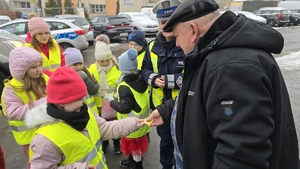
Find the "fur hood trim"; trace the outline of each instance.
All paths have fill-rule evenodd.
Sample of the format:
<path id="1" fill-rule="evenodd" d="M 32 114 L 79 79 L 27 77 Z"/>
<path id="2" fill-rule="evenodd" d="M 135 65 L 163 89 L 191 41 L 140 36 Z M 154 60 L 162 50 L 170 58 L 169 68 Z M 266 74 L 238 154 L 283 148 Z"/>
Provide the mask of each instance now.
<path id="1" fill-rule="evenodd" d="M 25 125 L 29 128 L 35 128 L 40 126 L 44 124 L 51 123 L 53 123 L 56 119 L 52 117 L 47 114 L 47 102 L 44 102 L 36 106 L 31 109 L 26 111 L 25 116 Z"/>

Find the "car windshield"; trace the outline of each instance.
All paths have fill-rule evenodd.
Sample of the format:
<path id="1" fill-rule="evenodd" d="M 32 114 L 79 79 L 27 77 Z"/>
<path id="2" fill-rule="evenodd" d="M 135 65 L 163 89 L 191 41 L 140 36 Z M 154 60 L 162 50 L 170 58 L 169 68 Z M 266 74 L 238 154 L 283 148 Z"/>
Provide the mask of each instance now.
<path id="1" fill-rule="evenodd" d="M 121 18 L 115 17 L 117 18 L 109 18 L 110 23 L 114 25 L 119 24 L 130 24 L 128 19 L 126 18 Z"/>
<path id="2" fill-rule="evenodd" d="M 288 14 L 289 13 L 288 10 L 281 10 L 281 14 Z"/>
<path id="3" fill-rule="evenodd" d="M 149 20 L 149 17 L 143 14 L 134 14 L 133 13 L 132 18 L 134 18 L 134 20 Z"/>
<path id="4" fill-rule="evenodd" d="M 242 11 L 244 12 L 235 12 L 238 14 L 244 14 L 246 17 L 257 16 L 253 14 L 254 13 L 248 12 Z"/>
<path id="5" fill-rule="evenodd" d="M 69 19 L 74 19 L 75 21 L 73 23 L 78 26 L 82 26 L 90 24 L 83 18 L 71 18 Z"/>

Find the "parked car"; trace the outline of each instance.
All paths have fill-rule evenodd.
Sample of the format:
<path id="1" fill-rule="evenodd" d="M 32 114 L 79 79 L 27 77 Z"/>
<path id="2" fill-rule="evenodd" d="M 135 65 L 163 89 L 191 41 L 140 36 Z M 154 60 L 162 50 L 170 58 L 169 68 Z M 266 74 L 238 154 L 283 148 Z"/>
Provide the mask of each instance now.
<path id="1" fill-rule="evenodd" d="M 10 17 L 5 15 L 0 15 L 0 25 L 7 22 L 11 21 Z"/>
<path id="2" fill-rule="evenodd" d="M 154 14 L 152 10 L 153 10 L 153 6 L 149 6 L 151 7 L 142 7 L 141 9 L 141 13 L 143 13 L 149 17 L 151 19 L 157 22 L 158 22 L 156 15 L 157 14 Z"/>
<path id="3" fill-rule="evenodd" d="M 10 52 L 13 48 L 23 46 L 24 42 L 24 40 L 20 37 L 14 34 L 12 34 L 6 31 L 0 30 L 0 92 L 1 94 L 4 87 L 3 80 L 6 79 L 10 79 L 11 74 L 10 74 L 8 62 L 8 57 Z"/>
<path id="4" fill-rule="evenodd" d="M 92 28 L 87 20 L 83 17 L 76 15 L 58 15 L 54 16 L 55 18 L 66 19 L 70 19 L 75 20 L 71 22 L 78 26 L 82 28 L 85 32 L 85 37 L 89 44 L 89 46 L 92 46 L 94 43 L 94 34 Z"/>
<path id="5" fill-rule="evenodd" d="M 63 19 L 49 18 L 43 18 L 49 25 L 51 32 L 52 37 L 57 40 L 57 41 L 63 50 L 69 47 L 73 47 L 82 50 L 86 49 L 89 45 L 85 37 L 84 36 L 85 32 L 83 29 L 76 25 L 72 23 L 72 20 Z M 30 20 L 24 19 L 18 19 L 10 22 L 5 23 L 1 25 L 0 24 L 0 29 L 5 30 L 9 32 L 20 36 L 25 40 L 27 32 L 29 31 L 28 26 L 28 21 Z"/>
<path id="6" fill-rule="evenodd" d="M 294 9 L 296 10 L 292 10 L 288 11 L 290 12 L 290 24 L 297 25 L 300 23 L 300 9 Z"/>
<path id="7" fill-rule="evenodd" d="M 266 23 L 266 19 L 264 17 L 258 16 L 250 12 L 246 11 L 234 11 L 234 13 L 238 15 L 238 14 L 242 14 L 246 16 L 246 17 L 251 19 L 254 20 L 261 22 Z"/>
<path id="8" fill-rule="evenodd" d="M 156 35 L 158 32 L 158 22 L 155 21 L 151 19 L 146 15 L 142 13 L 136 12 L 123 12 L 118 14 L 118 16 L 120 16 L 127 17 L 129 21 L 130 21 L 133 26 L 133 29 L 142 31 L 146 35 Z"/>
<path id="9" fill-rule="evenodd" d="M 111 39 L 117 38 L 121 38 L 123 37 L 127 38 L 130 33 L 132 32 L 133 28 L 129 21 L 126 17 L 115 16 L 111 16 L 102 15 L 94 17 L 90 20 L 90 24 L 94 32 L 94 35 L 95 37 L 101 34 L 105 34 Z"/>
<path id="10" fill-rule="evenodd" d="M 273 27 L 274 26 L 279 26 L 288 25 L 290 21 L 289 18 L 290 17 L 289 14 L 288 10 L 286 8 L 278 7 L 263 7 L 265 8 L 260 8 L 260 9 L 253 12 L 256 15 L 261 16 L 267 19 L 267 24 L 268 24 Z"/>

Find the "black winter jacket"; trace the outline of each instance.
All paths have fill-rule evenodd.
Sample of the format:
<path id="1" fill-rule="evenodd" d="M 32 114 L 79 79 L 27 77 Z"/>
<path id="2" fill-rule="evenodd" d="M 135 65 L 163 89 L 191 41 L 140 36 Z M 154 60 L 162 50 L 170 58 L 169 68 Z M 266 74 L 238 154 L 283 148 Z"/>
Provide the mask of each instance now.
<path id="1" fill-rule="evenodd" d="M 130 87 L 126 86 L 123 85 L 119 87 L 119 93 L 120 101 L 114 100 L 110 102 L 110 106 L 118 112 L 122 114 L 127 114 L 131 112 L 131 110 L 133 110 L 137 112 L 140 112 L 141 111 L 141 107 L 137 104 L 133 94 L 129 88 Z M 123 81 L 124 81 L 131 87 L 135 90 L 140 93 L 144 93 L 147 90 L 148 86 L 143 80 L 140 75 L 136 74 L 130 74 L 123 77 Z"/>
<path id="2" fill-rule="evenodd" d="M 176 138 L 183 160 L 184 169 L 298 169 L 298 144 L 292 112 L 288 92 L 281 71 L 271 53 L 280 53 L 283 47 L 284 41 L 281 34 L 265 24 L 254 22 L 241 15 L 237 17 L 231 12 L 226 12 L 216 21 L 204 37 L 200 38 L 192 54 L 185 58 L 185 73 L 181 90 L 178 97 L 177 116 L 175 123 L 176 129 Z M 159 106 L 158 109 L 165 122 L 169 123 L 171 110 L 174 101 L 170 100 L 164 105 Z"/>

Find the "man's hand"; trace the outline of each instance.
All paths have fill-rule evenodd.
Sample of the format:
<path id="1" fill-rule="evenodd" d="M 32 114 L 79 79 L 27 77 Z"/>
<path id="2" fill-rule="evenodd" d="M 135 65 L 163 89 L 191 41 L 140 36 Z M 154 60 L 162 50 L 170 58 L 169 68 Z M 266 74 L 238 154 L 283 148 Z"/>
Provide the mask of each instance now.
<path id="1" fill-rule="evenodd" d="M 151 122 L 152 120 L 152 123 L 148 126 L 159 126 L 163 124 L 164 123 L 157 109 L 155 109 L 150 115 L 150 116 L 145 119 L 147 122 Z"/>

